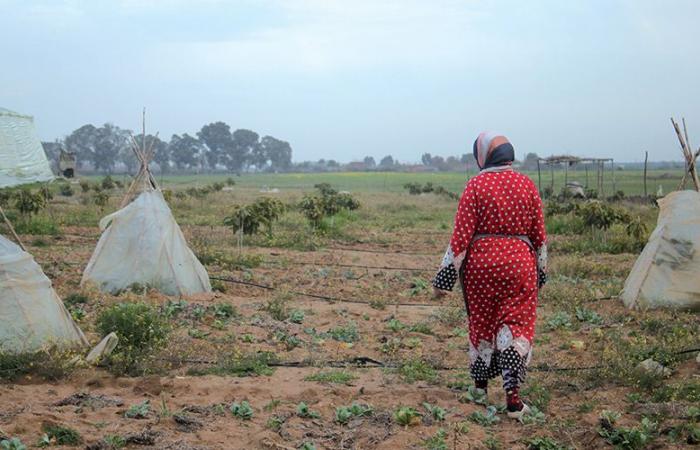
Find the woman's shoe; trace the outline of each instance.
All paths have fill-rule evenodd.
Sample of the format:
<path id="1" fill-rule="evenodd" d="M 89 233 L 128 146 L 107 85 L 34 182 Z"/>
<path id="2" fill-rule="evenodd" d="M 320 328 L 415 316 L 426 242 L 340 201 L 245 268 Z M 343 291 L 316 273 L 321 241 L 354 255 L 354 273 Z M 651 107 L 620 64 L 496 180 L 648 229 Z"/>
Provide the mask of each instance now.
<path id="1" fill-rule="evenodd" d="M 507 410 L 507 416 L 514 419 L 519 420 L 521 421 L 523 417 L 531 413 L 531 410 L 527 404 L 523 403 L 522 402 L 522 406 L 520 410 L 515 411 L 511 411 Z"/>

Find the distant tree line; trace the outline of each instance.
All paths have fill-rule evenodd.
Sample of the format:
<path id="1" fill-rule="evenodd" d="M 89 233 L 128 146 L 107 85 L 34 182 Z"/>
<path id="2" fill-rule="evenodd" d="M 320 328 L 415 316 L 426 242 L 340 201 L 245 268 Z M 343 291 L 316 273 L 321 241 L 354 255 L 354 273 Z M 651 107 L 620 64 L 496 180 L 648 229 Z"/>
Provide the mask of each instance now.
<path id="1" fill-rule="evenodd" d="M 238 129 L 232 132 L 230 126 L 223 122 L 215 122 L 203 126 L 194 137 L 186 133 L 172 135 L 169 141 L 165 141 L 156 136 L 150 135 L 145 136 L 145 146 L 154 150 L 154 161 L 164 173 L 175 171 L 208 171 L 225 170 L 235 172 L 250 170 L 265 171 L 285 171 L 291 169 L 292 149 L 289 143 L 271 136 L 260 137 L 258 133 L 247 129 Z M 79 170 L 88 168 L 97 172 L 111 173 L 117 170 L 126 170 L 131 172 L 138 167 L 138 162 L 131 149 L 131 132 L 109 123 L 99 127 L 88 124 L 77 129 L 63 139 L 50 143 L 43 143 L 47 156 L 53 161 L 57 161 L 61 149 L 75 153 Z M 142 136 L 138 133 L 133 139 L 141 140 Z"/>

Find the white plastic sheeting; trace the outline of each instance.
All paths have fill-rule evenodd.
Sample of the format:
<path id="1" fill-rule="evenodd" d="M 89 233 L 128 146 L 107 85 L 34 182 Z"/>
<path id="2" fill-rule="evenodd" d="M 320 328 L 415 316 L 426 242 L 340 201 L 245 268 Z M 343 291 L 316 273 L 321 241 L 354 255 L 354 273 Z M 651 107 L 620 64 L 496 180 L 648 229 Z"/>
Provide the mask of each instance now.
<path id="1" fill-rule="evenodd" d="M 49 346 L 68 347 L 87 344 L 84 335 L 75 323 L 52 287 L 51 282 L 31 256 L 14 243 L 0 235 L 0 352 L 19 353 L 32 352 Z"/>
<path id="2" fill-rule="evenodd" d="M 700 310 L 700 193 L 693 191 L 674 192 L 659 200 L 660 210 L 657 226 L 651 235 L 647 244 L 638 258 L 627 279 L 621 296 L 625 305 L 629 308 L 654 308 L 661 307 Z"/>
<path id="3" fill-rule="evenodd" d="M 103 292 L 116 293 L 136 283 L 156 289 L 167 295 L 187 295 L 212 291 L 207 272 L 187 245 L 184 237 L 160 191 L 151 190 L 142 193 L 133 201 L 123 208 L 101 220 L 100 225 L 103 233 L 91 258 L 84 272 L 81 284 L 93 281 Z"/>
<path id="4" fill-rule="evenodd" d="M 52 180 L 54 177 L 45 153 L 36 133 L 32 117 L 21 115 L 0 107 L 0 188 L 27 183 L 39 182 Z"/>

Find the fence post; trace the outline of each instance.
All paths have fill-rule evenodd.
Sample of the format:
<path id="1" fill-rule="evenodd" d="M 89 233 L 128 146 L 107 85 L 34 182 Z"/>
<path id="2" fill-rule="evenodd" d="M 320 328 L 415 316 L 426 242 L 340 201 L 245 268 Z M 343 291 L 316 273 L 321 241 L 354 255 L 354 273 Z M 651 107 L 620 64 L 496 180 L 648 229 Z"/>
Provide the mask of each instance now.
<path id="1" fill-rule="evenodd" d="M 644 184 L 643 182 L 644 190 L 644 194 L 645 198 L 648 197 L 647 182 L 647 177 L 648 157 L 648 151 L 645 151 L 644 170 L 643 174 L 643 178 Z"/>

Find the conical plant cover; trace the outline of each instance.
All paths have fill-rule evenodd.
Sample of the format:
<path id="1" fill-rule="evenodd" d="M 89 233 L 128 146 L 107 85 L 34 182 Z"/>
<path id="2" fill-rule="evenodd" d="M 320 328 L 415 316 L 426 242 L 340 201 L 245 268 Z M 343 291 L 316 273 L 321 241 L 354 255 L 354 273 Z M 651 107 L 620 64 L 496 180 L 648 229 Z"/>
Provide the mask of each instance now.
<path id="1" fill-rule="evenodd" d="M 30 254 L 24 251 L 17 245 L 0 235 L 0 353 L 27 353 L 54 346 L 63 348 L 87 345 L 84 335 L 75 323 L 54 290 L 50 281 Z"/>
<path id="2" fill-rule="evenodd" d="M 131 203 L 100 221 L 100 227 L 103 233 L 91 258 L 84 272 L 81 284 L 91 282 L 95 284 L 104 292 L 117 293 L 136 284 L 156 289 L 166 295 L 188 295 L 212 291 L 207 272 L 187 245 L 186 241 L 167 204 L 159 190 L 148 190 L 139 194 Z"/>
<path id="3" fill-rule="evenodd" d="M 676 191 L 659 200 L 660 211 L 657 226 L 628 276 L 621 296 L 624 303 L 628 308 L 652 308 L 663 307 L 683 309 L 700 310 L 700 193 L 693 191 Z"/>
<path id="4" fill-rule="evenodd" d="M 53 180 L 54 176 L 34 126 L 33 117 L 19 114 L 0 107 L 0 188 L 30 183 Z"/>

